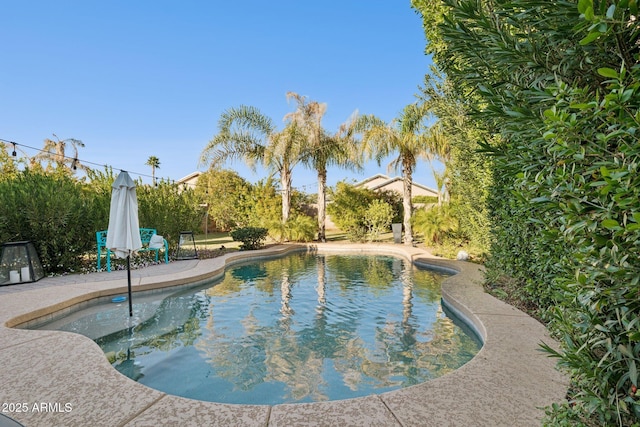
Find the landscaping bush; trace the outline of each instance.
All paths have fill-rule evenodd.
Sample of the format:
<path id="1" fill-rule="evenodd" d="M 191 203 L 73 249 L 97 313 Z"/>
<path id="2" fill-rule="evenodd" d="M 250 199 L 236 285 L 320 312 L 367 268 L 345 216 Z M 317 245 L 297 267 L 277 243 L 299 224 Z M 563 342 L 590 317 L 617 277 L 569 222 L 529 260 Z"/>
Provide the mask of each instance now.
<path id="1" fill-rule="evenodd" d="M 365 212 L 364 221 L 367 227 L 367 238 L 371 241 L 379 241 L 381 233 L 389 232 L 393 217 L 393 208 L 386 202 L 379 200 L 375 200 L 370 203 Z"/>
<path id="2" fill-rule="evenodd" d="M 243 213 L 245 220 L 242 226 L 247 226 L 268 228 L 275 223 L 282 223 L 282 198 L 278 193 L 274 182 L 272 178 L 267 178 L 256 183 L 250 186 L 250 190 L 243 203 Z"/>
<path id="3" fill-rule="evenodd" d="M 335 189 L 330 189 L 330 199 L 333 201 L 327 205 L 327 212 L 336 226 L 347 233 L 347 237 L 352 241 L 359 241 L 364 240 L 366 233 L 366 225 L 364 221 L 365 213 L 368 206 L 375 199 L 375 195 L 372 190 L 358 188 L 344 182 L 338 182 Z"/>
<path id="4" fill-rule="evenodd" d="M 317 223 L 314 218 L 300 213 L 294 213 L 284 225 L 280 220 L 273 220 L 267 223 L 263 222 L 268 230 L 268 236 L 278 242 L 288 241 L 293 242 L 309 242 L 313 240 L 317 232 Z"/>
<path id="5" fill-rule="evenodd" d="M 427 244 L 433 244 L 437 245 L 442 243 L 446 237 L 451 235 L 457 231 L 460 226 L 456 217 L 452 215 L 451 209 L 449 203 L 441 206 L 437 206 L 427 209 L 419 209 L 415 211 L 412 217 L 412 224 L 416 232 L 423 235 Z"/>
<path id="6" fill-rule="evenodd" d="M 365 188 L 359 188 L 344 182 L 339 182 L 334 189 L 330 189 L 332 203 L 328 204 L 327 211 L 333 221 L 341 230 L 345 231 L 350 241 L 361 241 L 377 239 L 382 231 L 379 222 L 384 218 L 386 223 L 386 213 L 390 213 L 392 222 L 402 222 L 402 197 L 393 191 L 378 192 Z M 375 223 L 376 230 L 372 233 L 371 222 Z M 379 216 L 383 210 L 385 215 Z M 371 207 L 375 200 L 375 207 Z M 383 207 L 383 204 L 391 208 Z"/>
<path id="7" fill-rule="evenodd" d="M 136 181 L 136 192 L 138 203 L 138 213 L 140 228 L 153 228 L 168 241 L 171 249 L 175 249 L 178 244 L 178 238 L 181 231 L 190 231 L 199 232 L 205 212 L 203 208 L 199 206 L 199 201 L 193 189 L 184 189 L 165 180 L 159 180 L 155 186 L 142 184 L 141 180 Z M 93 217 L 95 225 L 95 231 L 108 229 L 112 189 L 112 185 L 117 176 L 110 167 L 103 171 L 91 170 L 87 172 L 89 183 L 84 187 L 84 191 L 92 195 L 95 213 Z"/>
<path id="8" fill-rule="evenodd" d="M 560 239 L 563 248 L 570 248 L 570 255 L 559 258 L 566 273 L 556 278 L 558 304 L 550 310 L 551 325 L 563 341 L 563 352 L 559 353 L 547 348 L 571 374 L 574 382 L 574 390 L 569 394 L 583 412 L 579 418 L 588 419 L 592 413 L 600 425 L 640 425 L 640 396 L 637 392 L 640 362 L 640 261 L 638 254 L 640 243 L 640 140 L 635 130 L 640 116 L 637 111 L 640 100 L 640 66 L 632 70 L 601 68 L 598 72 L 608 79 L 600 95 L 562 84 L 548 91 L 556 100 L 556 106 L 545 112 L 547 150 L 554 160 L 541 171 L 541 182 L 536 185 L 539 204 L 554 215 L 547 236 Z M 555 138 L 562 134 L 561 142 Z"/>
<path id="9" fill-rule="evenodd" d="M 491 140 L 496 137 L 484 127 L 480 121 L 474 120 L 470 112 L 470 106 L 467 98 L 459 99 L 460 86 L 455 84 L 436 69 L 432 68 L 431 73 L 425 76 L 425 81 L 419 96 L 428 110 L 438 117 L 438 126 L 445 137 L 448 149 L 445 162 L 444 182 L 449 193 L 449 214 L 457 219 L 458 229 L 455 235 L 448 235 L 445 243 L 438 246 L 438 250 L 450 247 L 455 253 L 463 246 L 474 255 L 475 259 L 484 259 L 490 247 L 490 233 L 491 227 L 488 200 L 493 178 L 493 158 L 478 148 L 480 143 L 487 143 L 494 145 Z M 419 201 L 428 207 L 439 202 L 437 197 L 418 196 L 414 198 L 414 203 Z"/>
<path id="10" fill-rule="evenodd" d="M 301 214 L 297 214 L 289 218 L 289 219 L 285 225 L 285 236 L 288 241 L 297 242 L 308 242 L 313 241 L 317 233 L 317 223 L 315 219 L 309 216 Z"/>
<path id="11" fill-rule="evenodd" d="M 96 201 L 85 185 L 80 183 L 69 175 L 60 171 L 49 173 L 33 172 L 26 170 L 15 175 L 12 179 L 0 180 L 0 241 L 4 242 L 28 240 L 34 243 L 45 272 L 50 273 L 76 272 L 82 270 L 82 257 L 95 247 L 95 235 Z"/>
<path id="12" fill-rule="evenodd" d="M 87 193 L 92 195 L 94 202 L 94 214 L 93 218 L 96 225 L 96 231 L 107 229 L 109 220 L 110 209 L 112 189 L 112 185 L 116 177 L 111 167 L 106 167 L 103 171 L 91 169 L 87 171 L 88 184 L 84 187 Z"/>
<path id="13" fill-rule="evenodd" d="M 242 242 L 240 249 L 243 250 L 248 250 L 261 249 L 264 245 L 268 232 L 267 228 L 257 227 L 244 227 L 232 231 L 230 234 L 234 241 L 238 241 Z"/>

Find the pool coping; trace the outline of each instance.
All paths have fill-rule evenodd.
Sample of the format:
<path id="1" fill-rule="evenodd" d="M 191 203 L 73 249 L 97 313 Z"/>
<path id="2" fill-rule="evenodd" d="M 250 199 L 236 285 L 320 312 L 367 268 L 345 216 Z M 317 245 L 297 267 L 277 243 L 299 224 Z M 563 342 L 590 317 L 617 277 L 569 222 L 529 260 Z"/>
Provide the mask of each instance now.
<path id="1" fill-rule="evenodd" d="M 182 425 L 285 426 L 440 426 L 444 425 L 487 426 L 539 426 L 546 406 L 564 399 L 568 385 L 568 378 L 555 369 L 555 361 L 539 350 L 542 342 L 556 346 L 543 325 L 524 313 L 485 293 L 482 286 L 483 268 L 477 264 L 434 257 L 424 250 L 404 245 L 372 244 L 316 243 L 280 245 L 258 251 L 236 252 L 205 260 L 178 261 L 132 271 L 133 289 L 137 291 L 208 280 L 223 273 L 227 265 L 253 258 L 276 256 L 299 250 L 326 252 L 384 253 L 459 272 L 443 281 L 442 292 L 447 305 L 469 322 L 485 343 L 474 358 L 456 371 L 425 383 L 390 392 L 358 398 L 325 402 L 275 405 L 235 405 L 199 401 L 168 395 L 135 382 L 114 370 L 98 346 L 88 338 L 65 332 L 18 329 L 14 327 L 39 317 L 46 316 L 87 300 L 127 292 L 125 272 L 100 273 L 45 278 L 36 283 L 0 288 L 0 375 L 2 406 L 0 412 L 27 426 L 137 426 Z"/>

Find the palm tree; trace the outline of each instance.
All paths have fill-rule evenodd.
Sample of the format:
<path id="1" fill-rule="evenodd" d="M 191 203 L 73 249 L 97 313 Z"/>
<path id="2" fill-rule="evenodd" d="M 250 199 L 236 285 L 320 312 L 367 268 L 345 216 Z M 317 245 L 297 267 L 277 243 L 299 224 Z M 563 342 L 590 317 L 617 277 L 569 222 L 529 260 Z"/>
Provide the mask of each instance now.
<path id="1" fill-rule="evenodd" d="M 285 116 L 285 119 L 302 127 L 306 138 L 301 153 L 301 159 L 303 163 L 317 172 L 318 188 L 317 198 L 318 214 L 318 240 L 326 241 L 325 229 L 326 211 L 326 191 L 327 169 L 328 165 L 338 165 L 353 168 L 360 166 L 355 156 L 356 144 L 352 134 L 355 115 L 347 122 L 341 125 L 336 133 L 332 135 L 326 133 L 322 127 L 321 121 L 326 111 L 326 104 L 313 101 L 307 101 L 306 97 L 288 91 L 287 98 L 296 100 L 297 106 L 296 111 Z"/>
<path id="2" fill-rule="evenodd" d="M 282 131 L 274 133 L 265 149 L 264 156 L 264 164 L 279 174 L 280 178 L 282 201 L 282 224 L 286 223 L 289 217 L 291 201 L 292 187 L 292 171 L 294 166 L 301 161 L 301 152 L 304 142 L 305 136 L 301 127 L 296 122 L 289 122 Z"/>
<path id="3" fill-rule="evenodd" d="M 442 206 L 443 202 L 449 202 L 449 179 L 447 165 L 451 161 L 450 145 L 440 121 L 427 129 L 423 140 L 428 147 L 424 156 L 428 162 L 437 185 L 438 201 L 438 206 Z M 437 159 L 444 163 L 445 169 L 441 172 L 437 172 L 432 163 Z"/>
<path id="4" fill-rule="evenodd" d="M 219 131 L 201 152 L 200 164 L 210 167 L 220 166 L 227 161 L 242 159 L 249 167 L 254 168 L 259 161 L 269 169 L 280 176 L 282 203 L 282 222 L 286 222 L 289 216 L 291 196 L 291 183 L 292 169 L 300 159 L 298 154 L 302 135 L 298 126 L 293 123 L 288 124 L 283 131 L 278 132 L 273 124 L 271 119 L 260 112 L 257 108 L 249 106 L 242 106 L 229 109 L 221 115 L 218 125 Z"/>
<path id="5" fill-rule="evenodd" d="M 32 162 L 37 162 L 44 160 L 50 164 L 55 163 L 58 169 L 66 168 L 68 163 L 69 170 L 74 171 L 78 168 L 84 170 L 88 170 L 89 168 L 81 164 L 78 159 L 78 147 L 85 147 L 85 144 L 79 140 L 71 138 L 63 140 L 59 139 L 56 134 L 53 134 L 56 140 L 46 139 L 44 141 L 44 146 L 40 153 L 32 157 Z M 67 144 L 70 144 L 74 150 L 74 154 L 73 158 L 66 156 L 66 152 Z"/>
<path id="6" fill-rule="evenodd" d="M 160 168 L 160 162 L 158 157 L 154 156 L 150 156 L 145 164 L 146 165 L 151 167 L 152 169 L 152 181 L 154 185 L 156 184 L 155 171 Z"/>
<path id="7" fill-rule="evenodd" d="M 376 159 L 379 165 L 384 158 L 399 153 L 397 157 L 387 166 L 389 170 L 400 168 L 403 180 L 403 202 L 404 214 L 403 223 L 405 231 L 404 240 L 405 245 L 413 245 L 413 236 L 411 223 L 412 207 L 412 176 L 419 158 L 432 155 L 433 137 L 427 129 L 425 121 L 428 116 L 428 112 L 422 105 L 410 104 L 405 107 L 399 117 L 393 120 L 389 125 L 380 119 L 371 115 L 358 117 L 356 124 L 356 131 L 362 134 L 362 146 L 365 156 L 370 159 Z"/>

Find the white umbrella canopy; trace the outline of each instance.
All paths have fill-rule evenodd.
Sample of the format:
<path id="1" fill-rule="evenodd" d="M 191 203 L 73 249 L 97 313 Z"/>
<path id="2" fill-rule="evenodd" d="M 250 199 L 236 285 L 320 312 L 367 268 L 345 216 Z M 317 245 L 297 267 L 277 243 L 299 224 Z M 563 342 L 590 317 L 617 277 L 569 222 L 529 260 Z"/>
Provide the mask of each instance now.
<path id="1" fill-rule="evenodd" d="M 109 223 L 106 242 L 106 246 L 120 258 L 124 258 L 137 251 L 142 247 L 139 228 L 138 211 L 138 206 L 135 183 L 126 171 L 121 171 L 112 185 L 112 193 L 110 209 Z"/>
<path id="2" fill-rule="evenodd" d="M 129 314 L 131 318 L 133 315 L 131 280 L 130 261 L 131 254 L 139 250 L 142 246 L 139 229 L 138 211 L 138 207 L 135 183 L 125 170 L 121 172 L 112 185 L 112 193 L 110 209 L 109 224 L 107 233 L 106 246 L 120 258 L 127 258 L 127 267 Z"/>

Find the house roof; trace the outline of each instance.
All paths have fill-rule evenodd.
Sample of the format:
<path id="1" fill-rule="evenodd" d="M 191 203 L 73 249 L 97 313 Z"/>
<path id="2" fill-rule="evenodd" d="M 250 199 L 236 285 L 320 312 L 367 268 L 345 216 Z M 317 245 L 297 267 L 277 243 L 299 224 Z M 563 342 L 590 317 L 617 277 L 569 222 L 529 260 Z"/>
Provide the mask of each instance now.
<path id="1" fill-rule="evenodd" d="M 382 189 L 398 181 L 402 182 L 403 178 L 398 176 L 391 178 L 382 174 L 377 174 L 375 175 L 355 184 L 356 187 L 364 186 L 368 183 L 374 180 L 379 179 L 383 179 L 382 183 L 372 186 L 367 186 L 372 190 L 377 190 Z M 425 191 L 437 195 L 437 190 L 431 188 L 413 181 L 412 185 Z"/>
<path id="2" fill-rule="evenodd" d="M 390 178 L 389 176 L 382 174 L 376 174 L 357 183 L 354 185 L 357 187 L 363 186 L 369 182 L 370 182 L 377 179 L 389 180 Z"/>
<path id="3" fill-rule="evenodd" d="M 190 181 L 191 180 L 198 177 L 203 173 L 199 171 L 196 171 L 178 180 L 177 183 L 179 184 Z"/>

